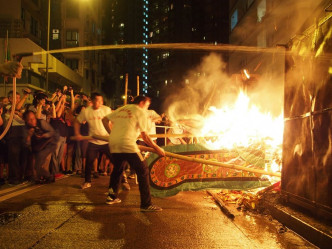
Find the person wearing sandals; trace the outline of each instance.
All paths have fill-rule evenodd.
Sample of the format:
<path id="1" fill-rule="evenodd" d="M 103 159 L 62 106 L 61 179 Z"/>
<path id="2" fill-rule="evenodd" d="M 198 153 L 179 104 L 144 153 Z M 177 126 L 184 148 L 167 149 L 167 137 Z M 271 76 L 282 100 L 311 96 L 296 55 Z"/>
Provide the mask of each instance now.
<path id="1" fill-rule="evenodd" d="M 150 98 L 143 96 L 136 96 L 132 104 L 126 105 L 105 116 L 102 121 L 106 130 L 110 133 L 109 140 L 109 146 L 112 156 L 114 167 L 110 180 L 109 193 L 107 197 L 106 204 L 120 203 L 122 201 L 117 197 L 122 175 L 124 162 L 128 162 L 131 168 L 133 168 L 136 172 L 139 185 L 141 203 L 140 207 L 142 211 L 161 211 L 161 208 L 152 204 L 149 183 L 149 169 L 142 156 L 136 141 L 139 135 L 141 135 L 145 143 L 149 146 L 155 149 L 160 156 L 164 156 L 165 154 L 164 150 L 157 145 L 149 136 L 147 132 L 148 130 L 147 123 L 148 119 L 146 110 L 147 110 L 151 102 Z M 112 125 L 108 125 L 110 121 Z"/>

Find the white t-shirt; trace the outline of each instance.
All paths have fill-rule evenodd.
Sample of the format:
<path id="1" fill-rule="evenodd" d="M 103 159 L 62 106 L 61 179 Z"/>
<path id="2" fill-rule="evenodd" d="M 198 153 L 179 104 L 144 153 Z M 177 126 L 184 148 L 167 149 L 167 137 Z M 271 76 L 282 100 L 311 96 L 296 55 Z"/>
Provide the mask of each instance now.
<path id="1" fill-rule="evenodd" d="M 155 135 L 156 133 L 156 126 L 154 121 L 152 120 L 155 120 L 159 118 L 161 119 L 160 115 L 153 110 L 152 109 L 148 109 L 150 110 L 147 110 L 147 118 L 148 116 L 147 126 L 148 134 L 151 135 Z M 152 140 L 156 140 L 158 138 L 151 138 Z M 144 140 L 140 138 L 139 140 L 142 141 Z"/>
<path id="2" fill-rule="evenodd" d="M 23 114 L 23 109 L 22 107 L 21 110 L 17 110 L 14 112 L 13 119 L 11 126 L 24 126 L 25 124 L 25 122 L 21 116 Z M 6 112 L 4 117 L 5 117 L 6 122 L 8 122 L 10 117 L 11 109 L 11 105 L 7 105 L 6 108 Z M 20 113 L 21 115 L 17 115 Z"/>
<path id="3" fill-rule="evenodd" d="M 95 110 L 92 106 L 90 106 L 86 108 L 78 115 L 77 120 L 80 123 L 84 123 L 82 122 L 87 121 L 89 125 L 89 136 L 94 135 L 109 136 L 109 134 L 106 130 L 102 122 L 102 120 L 104 117 L 112 112 L 111 108 L 103 105 L 102 106 Z M 107 142 L 100 140 L 95 139 L 90 141 L 90 142 L 98 145 L 102 145 L 107 144 Z"/>
<path id="4" fill-rule="evenodd" d="M 129 104 L 118 109 L 110 114 L 106 116 L 112 123 L 112 130 L 109 139 L 109 144 L 111 153 L 136 153 L 140 151 L 136 143 L 137 139 L 141 132 L 147 132 L 147 121 L 148 119 L 145 111 L 136 104 Z"/>
<path id="5" fill-rule="evenodd" d="M 169 134 L 183 134 L 184 132 L 182 128 L 177 124 L 175 124 L 171 129 L 170 127 Z M 171 143 L 177 145 L 181 144 L 181 142 L 179 138 L 171 137 L 167 138 L 169 139 Z"/>

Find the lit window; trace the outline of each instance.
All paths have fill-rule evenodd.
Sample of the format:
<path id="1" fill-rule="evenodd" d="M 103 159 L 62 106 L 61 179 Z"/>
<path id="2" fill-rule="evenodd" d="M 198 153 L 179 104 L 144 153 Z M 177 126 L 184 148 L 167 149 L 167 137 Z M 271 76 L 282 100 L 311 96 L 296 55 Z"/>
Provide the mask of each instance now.
<path id="1" fill-rule="evenodd" d="M 124 27 L 124 23 L 122 23 L 118 26 L 123 27 Z"/>
<path id="2" fill-rule="evenodd" d="M 75 47 L 79 46 L 79 35 L 78 31 L 67 31 L 66 34 L 66 47 Z"/>

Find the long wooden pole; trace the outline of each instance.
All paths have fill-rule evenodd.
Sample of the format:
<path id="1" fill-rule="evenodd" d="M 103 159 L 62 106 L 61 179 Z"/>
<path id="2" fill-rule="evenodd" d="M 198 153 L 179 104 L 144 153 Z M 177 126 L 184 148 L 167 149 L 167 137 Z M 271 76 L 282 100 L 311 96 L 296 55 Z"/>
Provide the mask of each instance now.
<path id="1" fill-rule="evenodd" d="M 202 159 L 190 157 L 169 152 L 165 151 L 165 155 L 169 157 L 176 158 L 182 160 L 210 165 L 216 166 L 219 167 L 223 167 L 233 169 L 240 170 L 248 172 L 261 174 L 266 175 L 281 177 L 281 174 L 276 172 L 271 172 L 259 169 L 249 168 L 233 164 L 213 161 Z M 106 136 L 92 135 L 94 136 L 86 136 L 82 138 L 87 139 L 97 139 L 105 141 L 108 141 L 108 137 Z M 147 151 L 151 152 L 156 153 L 156 152 L 153 148 L 144 146 L 138 146 L 141 151 Z M 75 139 L 75 137 L 71 137 L 71 139 Z"/>
<path id="2" fill-rule="evenodd" d="M 124 105 L 128 104 L 127 103 L 127 98 L 128 84 L 128 72 L 125 76 L 125 90 L 124 97 L 125 95 L 124 101 Z"/>
<path id="3" fill-rule="evenodd" d="M 152 138 L 165 138 L 165 139 L 170 137 L 173 138 L 193 137 L 204 137 L 208 138 L 217 137 L 215 136 L 200 136 L 188 134 L 169 134 L 165 133 L 167 134 L 150 134 L 148 135 Z M 108 137 L 106 136 L 102 136 L 94 135 L 93 137 L 91 136 L 83 136 L 83 140 L 99 139 L 100 140 L 108 141 Z M 73 137 L 70 137 L 70 139 L 74 140 L 77 138 Z M 141 136 L 137 137 L 140 138 L 141 138 Z"/>
<path id="4" fill-rule="evenodd" d="M 139 76 L 137 76 L 137 96 L 139 96 L 140 92 L 140 85 Z"/>
<path id="5" fill-rule="evenodd" d="M 49 51 L 50 39 L 50 24 L 51 4 L 51 0 L 48 0 L 48 13 L 47 30 L 47 52 Z M 46 56 L 46 81 L 45 86 L 46 94 L 48 93 L 49 83 L 49 53 L 47 53 Z"/>
<path id="6" fill-rule="evenodd" d="M 165 151 L 165 155 L 169 157 L 171 157 L 187 161 L 199 163 L 216 166 L 218 167 L 222 167 L 239 170 L 266 175 L 281 177 L 280 173 L 273 172 L 269 172 L 264 170 L 249 168 L 233 164 L 219 162 L 202 159 L 190 157 L 169 152 Z M 141 149 L 139 150 L 146 151 L 156 153 L 156 151 L 152 148 L 144 146 L 137 146 Z"/>

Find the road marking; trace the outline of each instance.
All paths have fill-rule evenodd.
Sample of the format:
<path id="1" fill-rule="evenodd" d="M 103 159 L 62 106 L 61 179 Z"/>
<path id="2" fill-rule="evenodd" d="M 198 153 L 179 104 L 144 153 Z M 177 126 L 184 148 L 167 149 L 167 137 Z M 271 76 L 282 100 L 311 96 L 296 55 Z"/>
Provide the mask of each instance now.
<path id="1" fill-rule="evenodd" d="M 24 186 L 24 185 L 17 186 L 0 191 L 0 195 L 3 194 L 5 195 L 0 196 L 0 202 L 2 202 L 6 200 L 17 196 L 27 192 L 41 187 L 46 185 L 47 184 L 41 185 L 28 184 Z M 68 176 L 64 175 L 63 177 L 56 179 L 56 181 L 67 178 Z"/>
<path id="2" fill-rule="evenodd" d="M 0 195 L 3 195 L 9 192 L 12 192 L 22 188 L 24 188 L 33 184 L 29 183 L 23 183 L 25 184 L 20 184 L 16 186 L 10 187 L 0 191 Z"/>
<path id="3" fill-rule="evenodd" d="M 32 186 L 25 188 L 21 190 L 16 191 L 0 197 L 0 202 L 4 201 L 11 198 L 22 194 L 27 192 L 38 188 L 42 186 L 43 185 L 36 185 Z"/>

